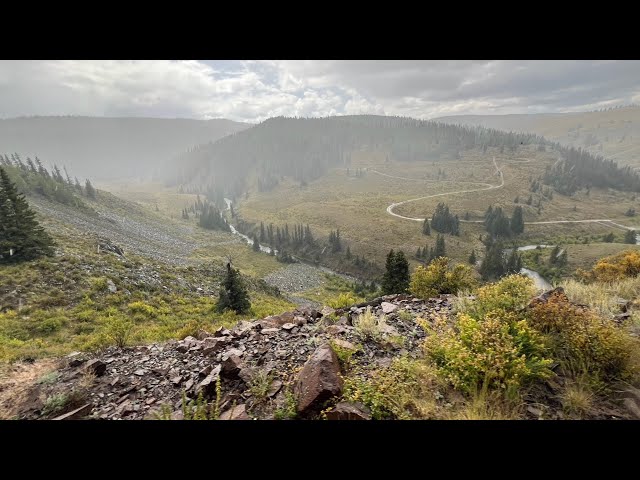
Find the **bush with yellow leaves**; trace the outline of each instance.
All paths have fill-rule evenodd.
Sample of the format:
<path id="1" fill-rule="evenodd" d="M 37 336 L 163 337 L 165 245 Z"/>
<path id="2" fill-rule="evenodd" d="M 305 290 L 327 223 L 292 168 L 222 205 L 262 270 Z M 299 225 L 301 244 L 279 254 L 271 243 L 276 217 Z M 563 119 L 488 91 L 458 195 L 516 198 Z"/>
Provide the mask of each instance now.
<path id="1" fill-rule="evenodd" d="M 489 313 L 495 310 L 501 310 L 515 312 L 523 309 L 528 303 L 535 293 L 535 288 L 532 280 L 526 276 L 514 274 L 502 278 L 500 281 L 486 285 L 477 289 L 474 301 L 467 304 L 465 312 L 472 317 L 479 320 Z"/>
<path id="2" fill-rule="evenodd" d="M 410 292 L 417 297 L 425 299 L 441 294 L 456 294 L 460 290 L 468 289 L 474 286 L 475 282 L 473 275 L 472 270 L 468 265 L 458 264 L 450 269 L 448 257 L 438 257 L 431 262 L 428 266 L 418 266 L 411 276 L 410 285 Z"/>
<path id="3" fill-rule="evenodd" d="M 483 318 L 478 319 L 464 313 L 459 314 L 456 325 L 450 325 L 443 319 L 436 319 L 433 326 L 423 325 L 431 332 L 424 343 L 425 354 L 432 360 L 441 375 L 455 387 L 467 393 L 474 394 L 480 391 L 502 390 L 509 398 L 516 398 L 521 387 L 534 380 L 546 378 L 551 374 L 549 367 L 552 361 L 546 358 L 546 351 L 541 336 L 524 321 L 519 319 L 513 312 L 498 309 L 487 313 Z"/>
<path id="4" fill-rule="evenodd" d="M 579 269 L 575 274 L 582 280 L 588 282 L 598 281 L 601 282 L 615 282 L 627 277 L 636 277 L 640 272 L 640 251 L 636 250 L 626 250 L 615 255 L 600 259 L 590 271 L 586 271 Z"/>
<path id="5" fill-rule="evenodd" d="M 637 342 L 624 330 L 611 321 L 600 317 L 590 310 L 570 303 L 564 294 L 553 294 L 546 303 L 535 304 L 528 312 L 528 322 L 532 327 L 546 335 L 547 343 L 551 348 L 553 356 L 560 361 L 565 373 L 573 376 L 587 374 L 595 382 L 606 382 L 618 379 L 625 379 L 633 374 L 632 369 L 634 353 L 638 348 Z"/>

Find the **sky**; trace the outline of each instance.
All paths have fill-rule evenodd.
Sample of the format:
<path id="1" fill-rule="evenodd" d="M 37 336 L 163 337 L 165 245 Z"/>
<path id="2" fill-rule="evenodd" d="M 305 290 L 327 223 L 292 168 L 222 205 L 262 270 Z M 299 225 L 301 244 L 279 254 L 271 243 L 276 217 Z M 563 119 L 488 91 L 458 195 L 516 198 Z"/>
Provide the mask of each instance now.
<path id="1" fill-rule="evenodd" d="M 274 116 L 293 116 L 308 117 L 361 114 L 398 115 L 426 119 L 450 115 L 482 114 L 546 113 L 585 111 L 640 102 L 640 61 L 531 61 L 503 60 L 499 61 L 317 60 L 252 61 L 74 60 L 45 60 L 41 61 L 0 61 L 0 118 L 39 115 L 125 116 L 204 119 L 221 118 L 256 123 Z"/>

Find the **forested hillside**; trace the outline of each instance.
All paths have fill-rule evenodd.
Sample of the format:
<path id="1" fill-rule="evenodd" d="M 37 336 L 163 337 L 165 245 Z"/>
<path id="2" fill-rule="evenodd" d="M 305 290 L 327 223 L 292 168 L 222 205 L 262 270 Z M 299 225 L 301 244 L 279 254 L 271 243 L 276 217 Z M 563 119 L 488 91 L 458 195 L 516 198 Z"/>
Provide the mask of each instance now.
<path id="1" fill-rule="evenodd" d="M 58 165 L 65 165 L 79 176 L 100 179 L 138 178 L 147 179 L 158 173 L 161 166 L 173 156 L 194 145 L 214 141 L 224 136 L 243 129 L 249 125 L 224 119 L 204 120 L 147 118 L 111 118 L 68 116 L 53 117 L 27 117 L 0 119 L 0 152 L 19 152 L 32 158 L 36 155 Z"/>
<path id="2" fill-rule="evenodd" d="M 244 192 L 249 174 L 255 172 L 257 186 L 260 191 L 267 191 L 276 186 L 283 177 L 291 177 L 303 185 L 325 174 L 330 167 L 350 165 L 351 153 L 362 148 L 388 151 L 388 161 L 415 161 L 429 159 L 458 159 L 462 151 L 476 147 L 501 147 L 514 150 L 517 146 L 541 142 L 542 138 L 528 134 L 511 134 L 483 128 L 455 126 L 403 117 L 363 116 L 343 116 L 322 118 L 272 118 L 254 127 L 209 144 L 196 146 L 174 160 L 181 170 L 176 180 L 178 184 L 197 185 L 211 197 L 215 196 L 212 192 L 221 188 L 227 195 L 234 197 Z"/>
<path id="3" fill-rule="evenodd" d="M 484 152 L 493 146 L 503 153 L 514 152 L 518 146 L 537 145 L 540 150 L 550 149 L 559 152 L 559 162 L 541 178 L 544 183 L 556 187 L 560 193 L 572 194 L 576 189 L 593 186 L 608 187 L 623 190 L 640 191 L 640 178 L 628 168 L 618 168 L 616 163 L 591 154 L 586 150 L 567 148 L 557 143 L 553 144 L 534 134 L 506 132 L 475 126 L 461 126 L 401 117 L 363 116 L 345 116 L 321 118 L 272 118 L 254 127 L 212 143 L 198 146 L 177 157 L 174 163 L 179 172 L 174 180 L 178 185 L 189 185 L 206 194 L 212 199 L 225 195 L 234 199 L 246 192 L 249 182 L 254 181 L 258 191 L 270 191 L 286 177 L 292 178 L 303 186 L 325 174 L 333 166 L 350 166 L 352 153 L 361 149 L 384 152 L 387 161 L 461 160 L 463 151 L 474 149 Z"/>

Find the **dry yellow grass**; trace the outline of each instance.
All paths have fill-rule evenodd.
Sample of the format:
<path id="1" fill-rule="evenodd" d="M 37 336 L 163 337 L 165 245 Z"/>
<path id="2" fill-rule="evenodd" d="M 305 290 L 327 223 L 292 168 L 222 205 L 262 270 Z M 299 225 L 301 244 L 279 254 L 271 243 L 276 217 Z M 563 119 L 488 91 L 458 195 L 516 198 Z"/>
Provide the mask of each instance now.
<path id="1" fill-rule="evenodd" d="M 570 300 L 576 303 L 589 305 L 599 313 L 609 318 L 620 312 L 620 299 L 631 301 L 637 300 L 640 295 L 640 277 L 633 277 L 629 278 L 625 278 L 615 282 L 607 283 L 598 282 L 590 284 L 585 284 L 572 279 L 564 280 L 560 285 L 565 291 Z"/>

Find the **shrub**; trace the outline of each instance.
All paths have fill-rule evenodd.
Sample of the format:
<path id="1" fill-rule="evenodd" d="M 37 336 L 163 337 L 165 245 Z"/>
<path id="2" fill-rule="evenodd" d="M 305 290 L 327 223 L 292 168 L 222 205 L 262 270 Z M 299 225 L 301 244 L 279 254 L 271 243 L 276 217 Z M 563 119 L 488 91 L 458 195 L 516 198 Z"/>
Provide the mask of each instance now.
<path id="1" fill-rule="evenodd" d="M 528 314 L 528 323 L 537 330 L 547 335 L 547 342 L 556 358 L 560 361 L 567 375 L 587 374 L 594 382 L 625 378 L 630 375 L 633 350 L 637 348 L 637 342 L 627 333 L 609 320 L 599 317 L 589 310 L 571 303 L 564 294 L 554 294 L 544 303 L 540 303 L 531 308 Z"/>
<path id="2" fill-rule="evenodd" d="M 545 378 L 551 373 L 548 367 L 552 361 L 545 358 L 545 349 L 541 339 L 537 332 L 528 326 L 524 320 L 519 320 L 514 313 L 497 310 L 487 313 L 481 321 L 466 314 L 459 314 L 457 324 L 451 327 L 444 319 L 436 319 L 433 327 L 423 324 L 431 331 L 424 343 L 425 353 L 434 363 L 438 369 L 439 374 L 456 388 L 472 394 L 482 390 L 504 390 L 510 398 L 514 397 L 520 387 L 533 380 Z"/>
<path id="3" fill-rule="evenodd" d="M 119 315 L 118 315 L 108 317 L 104 329 L 104 333 L 108 339 L 115 343 L 117 347 L 123 348 L 127 343 L 134 325 L 132 321 Z"/>
<path id="4" fill-rule="evenodd" d="M 514 312 L 523 309 L 528 303 L 535 292 L 533 281 L 527 277 L 516 274 L 504 277 L 500 281 L 483 286 L 476 291 L 476 299 L 467 306 L 465 313 L 476 319 L 481 319 L 490 312 L 496 310 L 502 310 L 510 312 Z"/>
<path id="5" fill-rule="evenodd" d="M 337 297 L 328 301 L 328 306 L 335 309 L 347 307 L 358 303 L 358 299 L 354 297 L 349 293 L 342 293 Z"/>
<path id="6" fill-rule="evenodd" d="M 134 301 L 136 302 L 128 303 L 128 307 L 131 312 L 135 314 L 137 313 L 142 314 L 148 317 L 154 317 L 157 315 L 157 311 L 154 307 L 149 305 L 144 302 L 140 301 Z"/>
<path id="7" fill-rule="evenodd" d="M 355 321 L 354 326 L 356 334 L 364 340 L 377 340 L 381 338 L 384 332 L 386 325 L 386 317 L 383 313 L 379 318 L 372 311 L 370 306 L 367 306 L 365 312 L 359 315 Z"/>
<path id="8" fill-rule="evenodd" d="M 361 350 L 361 346 L 356 346 L 353 349 L 343 346 L 335 341 L 330 339 L 330 344 L 338 359 L 343 371 L 347 371 L 351 368 L 352 364 L 352 358 L 354 354 Z"/>
<path id="9" fill-rule="evenodd" d="M 449 259 L 445 257 L 438 257 L 431 262 L 428 266 L 418 266 L 411 276 L 410 287 L 410 292 L 414 295 L 421 298 L 429 298 L 439 294 L 456 293 L 460 290 L 472 287 L 475 282 L 473 278 L 472 270 L 468 265 L 458 264 L 451 269 L 449 267 Z"/>
<path id="10" fill-rule="evenodd" d="M 435 387 L 437 381 L 435 373 L 427 364 L 421 361 L 401 357 L 393 360 L 389 366 L 366 372 L 361 370 L 352 376 L 345 378 L 343 400 L 355 402 L 361 402 L 369 408 L 374 419 L 394 419 L 427 418 L 433 415 L 436 408 Z"/>
<path id="11" fill-rule="evenodd" d="M 616 255 L 611 256 L 600 259 L 590 271 L 579 270 L 576 272 L 578 277 L 583 280 L 589 282 L 597 281 L 604 282 L 615 282 L 626 277 L 636 277 L 640 272 L 640 251 L 636 250 L 626 250 Z"/>
<path id="12" fill-rule="evenodd" d="M 285 390 L 284 395 L 285 400 L 284 405 L 278 408 L 274 412 L 274 419 L 278 420 L 293 419 L 297 418 L 297 404 L 295 396 L 291 388 L 287 387 Z"/>

